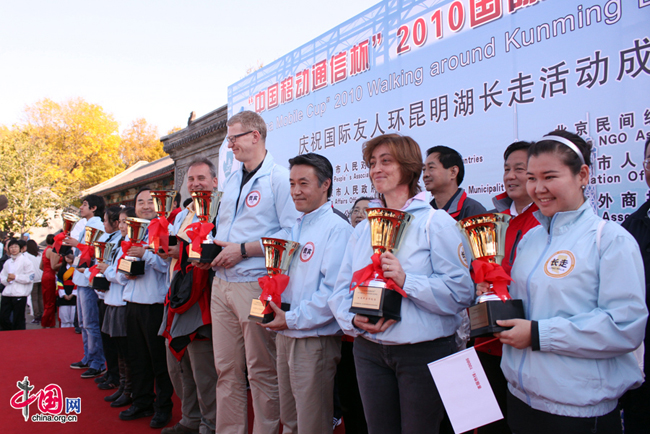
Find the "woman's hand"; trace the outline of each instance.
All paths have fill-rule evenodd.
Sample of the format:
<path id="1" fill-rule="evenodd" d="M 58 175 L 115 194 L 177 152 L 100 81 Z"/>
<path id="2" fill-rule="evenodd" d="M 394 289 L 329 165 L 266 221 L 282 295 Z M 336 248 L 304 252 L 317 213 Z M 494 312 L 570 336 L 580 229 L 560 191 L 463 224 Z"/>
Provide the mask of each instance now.
<path id="1" fill-rule="evenodd" d="M 389 252 L 385 252 L 380 256 L 382 270 L 386 279 L 391 279 L 401 288 L 403 288 L 405 281 L 406 276 L 404 271 L 399 261 L 395 256 L 395 255 Z"/>
<path id="2" fill-rule="evenodd" d="M 100 273 L 104 273 L 107 268 L 109 267 L 108 264 L 102 262 L 97 264 L 97 269 L 98 269 Z"/>
<path id="3" fill-rule="evenodd" d="M 79 241 L 73 238 L 68 236 L 63 240 L 62 244 L 66 246 L 70 246 L 75 247 L 79 244 Z"/>
<path id="4" fill-rule="evenodd" d="M 127 256 L 133 257 L 142 258 L 145 252 L 145 247 L 141 246 L 131 246 L 127 252 Z"/>
<path id="5" fill-rule="evenodd" d="M 370 323 L 368 317 L 357 314 L 353 319 L 353 323 L 355 326 L 372 334 L 375 334 L 386 330 L 396 322 L 395 320 L 385 320 L 385 318 L 382 318 L 375 324 Z"/>
<path id="6" fill-rule="evenodd" d="M 499 333 L 495 333 L 494 336 L 499 338 L 501 343 L 506 344 L 518 349 L 523 349 L 531 346 L 531 321 L 523 319 L 509 319 L 507 320 L 497 320 L 497 325 L 504 327 L 512 327 L 511 329 Z"/>
<path id="7" fill-rule="evenodd" d="M 486 293 L 490 292 L 492 285 L 486 282 L 482 282 L 477 284 L 476 295 L 480 296 Z"/>

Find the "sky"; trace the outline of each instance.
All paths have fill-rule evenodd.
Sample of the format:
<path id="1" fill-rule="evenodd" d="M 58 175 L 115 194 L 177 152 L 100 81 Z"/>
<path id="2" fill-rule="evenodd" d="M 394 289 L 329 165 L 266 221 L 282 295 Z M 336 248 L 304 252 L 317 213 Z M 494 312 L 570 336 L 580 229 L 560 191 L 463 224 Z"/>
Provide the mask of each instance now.
<path id="1" fill-rule="evenodd" d="M 161 136 L 176 126 L 184 127 L 192 110 L 199 117 L 227 103 L 227 87 L 246 75 L 248 69 L 267 64 L 376 4 L 379 0 L 282 0 L 114 0 L 108 1 L 80 0 L 0 0 L 0 124 L 9 126 L 22 121 L 25 107 L 45 98 L 59 102 L 78 97 L 101 106 L 119 122 L 121 131 L 137 118 L 145 118 L 149 124 L 156 125 Z"/>

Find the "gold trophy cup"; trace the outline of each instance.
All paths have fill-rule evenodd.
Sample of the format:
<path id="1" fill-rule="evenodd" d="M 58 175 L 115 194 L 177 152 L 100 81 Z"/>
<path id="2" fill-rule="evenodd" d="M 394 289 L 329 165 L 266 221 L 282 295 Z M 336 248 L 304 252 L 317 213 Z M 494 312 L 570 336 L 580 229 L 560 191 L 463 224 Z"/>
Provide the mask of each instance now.
<path id="1" fill-rule="evenodd" d="M 370 277 L 356 283 L 350 312 L 366 316 L 373 325 L 383 317 L 387 319 L 401 320 L 401 309 L 402 295 L 398 292 L 387 287 L 387 281 L 377 273 L 373 271 Z M 373 250 L 373 255 L 380 255 L 388 250 L 393 253 L 399 249 L 402 240 L 406 229 L 413 218 L 411 214 L 393 209 L 383 208 L 368 208 L 367 212 L 370 228 L 371 243 Z"/>
<path id="2" fill-rule="evenodd" d="M 169 216 L 173 210 L 174 200 L 178 192 L 174 190 L 151 190 L 150 193 L 153 200 L 154 209 L 160 219 L 164 222 Z M 168 245 L 171 246 L 177 245 L 177 238 L 173 235 L 169 234 L 168 239 Z M 153 248 L 152 239 L 149 246 L 152 250 Z M 158 248 L 160 253 L 164 252 L 162 248 Z M 175 222 L 166 222 L 172 224 Z"/>
<path id="3" fill-rule="evenodd" d="M 63 226 L 61 233 L 55 237 L 55 241 L 53 247 L 55 253 L 63 254 L 66 252 L 61 248 L 63 247 L 67 250 L 71 250 L 69 246 L 62 246 L 62 241 L 67 237 L 68 237 L 75 224 L 80 220 L 80 217 L 74 214 L 66 212 L 62 214 Z"/>
<path id="4" fill-rule="evenodd" d="M 116 244 L 112 243 L 100 242 L 97 241 L 93 243 L 94 248 L 95 256 L 99 263 L 105 263 L 107 259 L 111 257 L 114 252 Z M 97 273 L 93 279 L 92 284 L 92 288 L 98 291 L 102 291 L 103 292 L 109 290 L 110 286 L 110 283 L 102 273 Z"/>
<path id="5" fill-rule="evenodd" d="M 294 255 L 300 247 L 299 243 L 282 239 L 270 238 L 262 238 L 265 256 L 265 265 L 267 269 L 267 276 L 259 279 L 260 283 L 263 288 L 262 297 L 267 299 L 266 300 L 254 299 L 252 300 L 249 318 L 258 322 L 265 323 L 271 322 L 275 316 L 274 312 L 264 313 L 272 298 L 272 294 L 263 297 L 267 293 L 275 291 L 278 297 L 286 287 L 288 283 L 288 270 Z M 287 312 L 290 308 L 290 304 L 286 303 L 281 303 L 280 308 Z M 283 275 L 282 279 L 274 276 Z M 277 282 L 269 282 L 274 278 Z M 267 290 L 268 285 L 270 289 Z"/>
<path id="6" fill-rule="evenodd" d="M 498 265 L 490 267 L 499 269 L 505 253 L 505 241 L 508 224 L 511 217 L 507 214 L 497 213 L 489 213 L 471 217 L 461 220 L 457 224 L 468 243 L 474 260 L 472 266 L 475 271 L 479 261 Z M 496 325 L 496 320 L 519 318 L 525 318 L 522 300 L 512 300 L 505 287 L 504 301 L 492 290 L 478 297 L 475 304 L 467 309 L 470 319 L 471 337 L 477 337 L 487 335 L 508 329 Z M 495 285 L 505 285 L 505 281 L 498 283 L 486 278 L 485 282 Z M 504 270 L 500 269 L 499 273 L 505 274 Z"/>
<path id="7" fill-rule="evenodd" d="M 127 228 L 127 234 L 129 238 L 129 242 L 134 246 L 142 246 L 150 220 L 132 217 L 128 217 L 126 220 Z M 132 276 L 143 275 L 145 271 L 145 263 L 141 258 L 126 256 L 119 261 L 118 270 L 119 271 Z"/>
<path id="8" fill-rule="evenodd" d="M 94 254 L 93 250 L 93 246 L 94 242 L 104 235 L 104 231 L 99 229 L 88 226 L 85 227 L 84 241 L 83 246 L 78 246 L 78 247 L 82 253 L 79 258 L 79 262 L 78 267 L 88 267 L 92 261 Z"/>
<path id="9" fill-rule="evenodd" d="M 221 199 L 223 195 L 223 192 L 207 190 L 201 191 L 192 191 L 191 193 L 193 200 L 195 212 L 199 220 L 201 225 L 211 225 L 218 213 Z M 215 244 L 210 239 L 205 239 L 201 244 L 201 254 L 195 251 L 190 246 L 188 257 L 189 261 L 205 263 L 211 263 L 221 251 L 222 247 Z"/>

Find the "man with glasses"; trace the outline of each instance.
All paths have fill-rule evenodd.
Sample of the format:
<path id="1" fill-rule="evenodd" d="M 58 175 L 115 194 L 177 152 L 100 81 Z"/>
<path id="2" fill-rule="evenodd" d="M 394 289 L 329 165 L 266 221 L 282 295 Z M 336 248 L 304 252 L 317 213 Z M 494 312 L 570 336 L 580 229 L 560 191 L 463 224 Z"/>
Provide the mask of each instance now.
<path id="1" fill-rule="evenodd" d="M 253 430 L 255 434 L 276 434 L 279 429 L 279 408 L 275 337 L 271 332 L 248 320 L 252 300 L 262 294 L 257 279 L 267 274 L 260 239 L 264 237 L 288 238 L 289 231 L 299 215 L 291 199 L 288 170 L 276 163 L 265 147 L 266 125 L 262 117 L 252 111 L 243 111 L 228 120 L 228 146 L 233 152 L 235 158 L 242 163 L 242 168 L 229 176 L 225 185 L 218 218 L 215 243 L 222 246 L 223 250 L 212 263 L 215 273 L 212 289 L 211 308 L 215 365 L 218 376 L 216 391 L 217 405 L 216 432 L 223 434 L 247 434 L 247 412 L 246 369 L 249 378 L 255 418 Z"/>

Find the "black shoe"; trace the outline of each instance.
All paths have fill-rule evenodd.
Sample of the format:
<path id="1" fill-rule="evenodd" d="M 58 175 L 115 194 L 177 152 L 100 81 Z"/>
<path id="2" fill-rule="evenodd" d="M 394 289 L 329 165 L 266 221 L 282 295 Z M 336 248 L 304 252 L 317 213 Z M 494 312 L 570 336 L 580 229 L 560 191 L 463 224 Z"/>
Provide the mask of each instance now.
<path id="1" fill-rule="evenodd" d="M 179 422 L 179 423 L 178 423 L 172 427 L 163 428 L 161 432 L 161 434 L 199 434 L 199 430 L 197 428 L 196 430 L 186 427 Z"/>
<path id="2" fill-rule="evenodd" d="M 116 385 L 108 381 L 98 384 L 98 388 L 101 390 L 110 390 L 118 388 L 118 385 Z"/>
<path id="3" fill-rule="evenodd" d="M 115 401 L 122 396 L 123 392 L 123 388 L 121 386 L 119 389 L 112 394 L 105 397 L 104 398 L 105 401 L 107 402 L 111 402 L 111 403 Z"/>
<path id="4" fill-rule="evenodd" d="M 81 362 L 72 363 L 70 366 L 71 369 L 88 369 L 89 367 L 90 366 L 86 364 L 80 361 Z"/>
<path id="5" fill-rule="evenodd" d="M 150 423 L 150 427 L 156 429 L 165 427 L 171 420 L 172 416 L 171 412 L 164 412 L 160 411 L 155 413 Z"/>
<path id="6" fill-rule="evenodd" d="M 80 334 L 82 333 L 81 328 L 77 328 L 79 327 L 75 328 L 75 332 L 76 334 Z"/>
<path id="7" fill-rule="evenodd" d="M 140 408 L 132 404 L 128 409 L 123 411 L 119 413 L 119 418 L 126 421 L 133 420 L 140 418 L 154 415 L 154 411 L 153 407 Z"/>
<path id="8" fill-rule="evenodd" d="M 105 374 L 106 372 L 106 368 L 100 369 L 102 370 L 91 368 L 81 374 L 81 378 L 84 379 L 94 378 Z"/>
<path id="9" fill-rule="evenodd" d="M 116 408 L 123 407 L 129 405 L 133 402 L 133 400 L 130 393 L 123 393 L 120 397 L 110 404 L 111 407 Z"/>
<path id="10" fill-rule="evenodd" d="M 106 382 L 108 379 L 108 375 L 106 374 L 100 377 L 95 378 L 94 381 L 96 384 L 100 384 Z"/>

